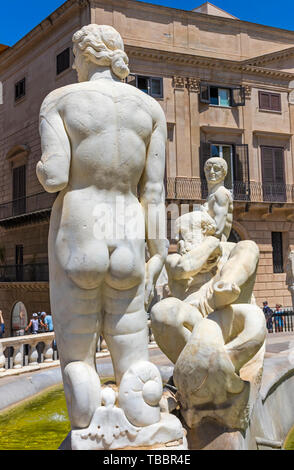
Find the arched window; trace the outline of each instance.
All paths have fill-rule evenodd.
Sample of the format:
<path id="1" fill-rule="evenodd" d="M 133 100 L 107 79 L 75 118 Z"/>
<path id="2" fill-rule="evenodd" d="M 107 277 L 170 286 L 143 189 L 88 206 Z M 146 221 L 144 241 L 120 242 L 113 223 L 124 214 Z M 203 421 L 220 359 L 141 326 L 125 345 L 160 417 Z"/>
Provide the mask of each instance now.
<path id="1" fill-rule="evenodd" d="M 27 311 L 25 305 L 20 301 L 15 304 L 13 308 L 11 317 L 12 327 L 12 336 L 21 336 L 24 334 L 24 330 L 27 325 L 28 321 Z"/>

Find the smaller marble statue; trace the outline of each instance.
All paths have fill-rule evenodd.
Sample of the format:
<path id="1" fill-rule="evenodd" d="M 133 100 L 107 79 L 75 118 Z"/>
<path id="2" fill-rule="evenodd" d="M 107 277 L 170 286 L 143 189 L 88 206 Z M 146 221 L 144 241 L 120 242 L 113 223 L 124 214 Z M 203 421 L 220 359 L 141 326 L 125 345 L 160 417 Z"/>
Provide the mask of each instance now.
<path id="1" fill-rule="evenodd" d="M 251 378 L 254 383 L 260 372 L 262 365 L 266 330 L 264 316 L 260 308 L 256 306 L 252 295 L 260 251 L 254 242 L 247 240 L 236 244 L 227 242 L 232 224 L 232 195 L 223 185 L 227 170 L 225 161 L 219 158 L 211 158 L 206 162 L 205 170 L 209 191 L 208 200 L 200 210 L 179 217 L 176 223 L 179 229 L 178 253 L 169 255 L 166 262 L 170 291 L 173 296 L 163 300 L 154 306 L 151 312 L 152 326 L 155 339 L 162 350 L 175 365 L 173 379 L 177 389 L 183 417 L 189 427 L 197 426 L 203 418 L 211 418 L 231 428 L 244 429 L 248 423 L 248 402 L 251 391 L 249 382 L 243 379 Z M 242 378 L 242 371 L 247 368 L 246 372 Z"/>

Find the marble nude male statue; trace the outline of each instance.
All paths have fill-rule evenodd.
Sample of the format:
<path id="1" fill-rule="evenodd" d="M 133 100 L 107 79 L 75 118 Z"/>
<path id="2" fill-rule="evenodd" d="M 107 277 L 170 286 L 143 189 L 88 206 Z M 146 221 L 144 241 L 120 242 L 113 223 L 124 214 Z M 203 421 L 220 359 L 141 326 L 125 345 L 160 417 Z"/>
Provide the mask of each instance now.
<path id="1" fill-rule="evenodd" d="M 245 240 L 236 244 L 227 241 L 232 227 L 232 195 L 223 185 L 227 170 L 226 162 L 220 158 L 211 158 L 206 162 L 205 169 L 209 192 L 207 201 L 199 210 L 179 217 L 176 222 L 179 229 L 178 253 L 169 255 L 166 262 L 171 297 L 164 299 L 153 307 L 151 314 L 153 333 L 159 346 L 175 365 L 173 377 L 178 390 L 182 413 L 188 426 L 192 427 L 200 422 L 203 417 L 209 417 L 231 427 L 243 427 L 246 422 L 247 404 L 249 389 L 240 376 L 240 370 L 256 356 L 256 374 L 259 375 L 263 356 L 263 348 L 266 332 L 263 312 L 255 305 L 252 296 L 259 256 L 259 249 L 253 241 Z"/>
<path id="2" fill-rule="evenodd" d="M 154 99 L 132 86 L 121 81 L 129 74 L 128 62 L 119 33 L 111 27 L 92 24 L 83 28 L 73 36 L 75 63 L 79 82 L 54 91 L 45 100 L 41 108 L 40 127 L 43 155 L 37 167 L 37 175 L 46 192 L 59 192 L 52 211 L 49 238 L 50 288 L 55 330 L 63 374 L 65 392 L 72 429 L 88 428 L 96 409 L 101 405 L 100 381 L 96 371 L 95 356 L 98 337 L 103 334 L 111 353 L 117 385 L 123 390 L 118 397 L 119 405 L 133 426 L 148 426 L 160 420 L 159 400 L 162 394 L 162 385 L 159 371 L 148 360 L 147 320 L 144 307 L 150 300 L 153 288 L 166 259 L 168 244 L 165 237 L 154 237 L 156 214 L 151 210 L 164 204 L 164 184 L 166 121 L 162 109 Z M 143 396 L 139 404 L 132 401 L 127 384 L 136 373 L 140 377 Z M 127 213 L 137 213 L 135 224 L 138 233 L 143 233 L 143 237 L 133 236 L 134 220 L 129 230 L 128 222 L 116 209 L 118 199 Z M 110 223 L 121 235 L 103 233 L 101 206 L 105 208 Z M 145 268 L 145 231 L 150 258 Z M 152 378 L 148 386 L 148 369 Z M 141 198 L 136 197 L 138 185 Z M 153 238 L 147 231 L 153 231 Z"/>

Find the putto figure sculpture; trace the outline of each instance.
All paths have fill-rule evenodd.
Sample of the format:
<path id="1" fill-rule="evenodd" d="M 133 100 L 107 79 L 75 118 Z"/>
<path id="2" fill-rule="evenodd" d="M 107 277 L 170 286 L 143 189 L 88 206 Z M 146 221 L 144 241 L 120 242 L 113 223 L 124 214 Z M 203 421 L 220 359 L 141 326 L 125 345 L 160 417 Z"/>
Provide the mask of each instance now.
<path id="1" fill-rule="evenodd" d="M 168 247 L 167 238 L 158 235 L 156 224 L 158 209 L 162 206 L 161 222 L 165 227 L 164 188 L 166 121 L 160 105 L 152 98 L 134 87 L 121 81 L 129 74 L 128 61 L 120 34 L 111 27 L 92 24 L 84 27 L 73 35 L 75 62 L 79 83 L 66 86 L 49 94 L 42 105 L 40 116 L 40 130 L 43 156 L 37 166 L 37 175 L 46 192 L 59 192 L 52 210 L 49 238 L 50 295 L 56 336 L 63 376 L 65 394 L 72 429 L 71 449 L 100 449 L 161 444 L 177 440 L 181 448 L 183 432 L 180 422 L 173 416 L 160 414 L 159 402 L 162 396 L 162 383 L 159 371 L 149 360 L 148 351 L 147 321 L 144 305 L 149 303 L 154 286 L 166 259 Z M 110 391 L 101 393 L 100 381 L 96 371 L 95 357 L 98 338 L 102 333 L 110 350 L 119 392 L 116 398 Z M 150 258 L 145 268 L 145 231 Z"/>
<path id="2" fill-rule="evenodd" d="M 154 306 L 151 312 L 152 326 L 155 339 L 162 350 L 175 365 L 173 378 L 181 408 L 182 415 L 190 428 L 199 428 L 203 420 L 209 420 L 228 429 L 247 429 L 250 413 L 250 401 L 258 389 L 262 369 L 266 331 L 264 316 L 260 308 L 256 305 L 252 294 L 255 280 L 259 256 L 258 246 L 250 240 L 233 243 L 227 241 L 232 227 L 232 194 L 223 186 L 227 170 L 226 162 L 220 158 L 211 158 L 206 162 L 205 169 L 209 192 L 207 201 L 199 210 L 179 217 L 176 223 L 179 229 L 178 253 L 169 255 L 166 262 L 170 290 L 172 296 L 163 300 Z"/>

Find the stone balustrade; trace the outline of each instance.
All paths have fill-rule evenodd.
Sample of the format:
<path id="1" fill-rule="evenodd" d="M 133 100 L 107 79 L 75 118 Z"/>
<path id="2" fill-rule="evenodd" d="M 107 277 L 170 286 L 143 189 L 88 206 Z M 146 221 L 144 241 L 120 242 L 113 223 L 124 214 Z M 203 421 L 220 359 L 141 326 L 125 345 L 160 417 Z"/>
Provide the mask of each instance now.
<path id="1" fill-rule="evenodd" d="M 34 335 L 28 335 L 8 338 L 0 339 L 0 372 L 4 372 L 10 369 L 20 369 L 26 366 L 35 366 L 42 362 L 49 363 L 54 361 L 56 355 L 53 348 L 53 343 L 55 336 L 54 332 L 45 333 Z"/>

